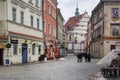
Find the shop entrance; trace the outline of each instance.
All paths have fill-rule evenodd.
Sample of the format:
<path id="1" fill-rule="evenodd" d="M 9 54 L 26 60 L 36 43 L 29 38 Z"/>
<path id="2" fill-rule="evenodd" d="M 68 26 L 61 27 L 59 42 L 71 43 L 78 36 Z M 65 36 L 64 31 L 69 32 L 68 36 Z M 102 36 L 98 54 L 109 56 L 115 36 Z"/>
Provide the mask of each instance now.
<path id="1" fill-rule="evenodd" d="M 0 49 L 0 65 L 3 65 L 3 49 Z"/>
<path id="2" fill-rule="evenodd" d="M 22 44 L 22 63 L 27 63 L 27 49 L 28 45 L 26 44 Z"/>

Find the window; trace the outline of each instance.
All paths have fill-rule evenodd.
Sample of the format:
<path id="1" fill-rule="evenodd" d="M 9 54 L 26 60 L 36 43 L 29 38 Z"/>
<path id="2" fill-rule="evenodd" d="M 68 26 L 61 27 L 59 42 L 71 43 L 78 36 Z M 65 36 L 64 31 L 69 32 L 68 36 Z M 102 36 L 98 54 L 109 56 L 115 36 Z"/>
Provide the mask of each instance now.
<path id="1" fill-rule="evenodd" d="M 54 17 L 54 11 L 52 11 L 52 17 Z"/>
<path id="2" fill-rule="evenodd" d="M 52 33 L 56 38 L 56 29 L 57 28 L 53 27 L 53 31 L 52 32 L 54 33 Z"/>
<path id="3" fill-rule="evenodd" d="M 52 12 L 52 18 L 53 16 L 56 20 L 56 14 L 54 10 Z"/>
<path id="4" fill-rule="evenodd" d="M 50 14 L 50 6 L 48 4 L 48 14 Z"/>
<path id="5" fill-rule="evenodd" d="M 13 21 L 16 22 L 16 8 L 12 8 L 13 17 Z"/>
<path id="6" fill-rule="evenodd" d="M 33 27 L 33 16 L 31 16 L 31 21 L 30 24 L 31 22 L 31 27 Z"/>
<path id="7" fill-rule="evenodd" d="M 39 45 L 38 48 L 38 53 L 40 56 L 41 50 L 41 45 Z"/>
<path id="8" fill-rule="evenodd" d="M 119 8 L 112 8 L 112 17 L 119 17 Z"/>
<path id="9" fill-rule="evenodd" d="M 79 42 L 77 40 L 77 35 L 75 38 L 75 43 Z"/>
<path id="10" fill-rule="evenodd" d="M 32 0 L 29 0 L 29 3 L 32 3 Z"/>
<path id="11" fill-rule="evenodd" d="M 116 49 L 115 45 L 110 45 L 110 50 L 113 51 L 111 50 Z"/>
<path id="12" fill-rule="evenodd" d="M 51 34 L 51 28 L 49 23 L 48 26 L 48 34 Z"/>
<path id="13" fill-rule="evenodd" d="M 13 54 L 16 55 L 17 55 L 17 51 L 18 45 L 17 44 L 13 44 Z"/>
<path id="14" fill-rule="evenodd" d="M 39 19 L 37 17 L 37 29 L 39 29 Z"/>
<path id="15" fill-rule="evenodd" d="M 117 26 L 113 26 L 112 29 L 112 35 L 114 36 L 118 36 L 119 27 Z"/>
<path id="16" fill-rule="evenodd" d="M 69 23 L 67 26 L 67 30 L 70 31 L 71 31 L 71 28 Z"/>
<path id="17" fill-rule="evenodd" d="M 43 21 L 43 25 L 44 29 L 43 27 L 45 33 L 46 31 L 46 26 L 45 21 Z"/>
<path id="18" fill-rule="evenodd" d="M 45 1 L 43 0 L 43 9 L 45 12 Z"/>
<path id="19" fill-rule="evenodd" d="M 32 44 L 32 54 L 35 55 L 35 44 Z"/>
<path id="20" fill-rule="evenodd" d="M 38 8 L 39 1 L 40 0 L 36 0 L 36 5 Z"/>
<path id="21" fill-rule="evenodd" d="M 69 37 L 69 41 L 73 40 L 72 39 L 71 34 Z"/>
<path id="22" fill-rule="evenodd" d="M 24 24 L 24 12 L 22 10 L 20 13 L 21 24 Z"/>

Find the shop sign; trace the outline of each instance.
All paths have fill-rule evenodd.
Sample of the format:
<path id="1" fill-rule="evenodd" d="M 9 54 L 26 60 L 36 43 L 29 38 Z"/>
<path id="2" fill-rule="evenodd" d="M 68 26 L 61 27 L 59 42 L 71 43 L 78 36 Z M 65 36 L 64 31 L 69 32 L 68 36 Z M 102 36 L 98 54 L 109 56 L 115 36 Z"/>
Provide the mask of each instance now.
<path id="1" fill-rule="evenodd" d="M 3 49 L 5 46 L 2 44 L 0 44 L 0 48 Z"/>
<path id="2" fill-rule="evenodd" d="M 10 42 L 9 44 L 8 42 L 6 45 L 6 48 L 10 48 L 11 46 Z"/>
<path id="3" fill-rule="evenodd" d="M 11 43 L 16 44 L 18 44 L 18 40 L 11 40 Z"/>

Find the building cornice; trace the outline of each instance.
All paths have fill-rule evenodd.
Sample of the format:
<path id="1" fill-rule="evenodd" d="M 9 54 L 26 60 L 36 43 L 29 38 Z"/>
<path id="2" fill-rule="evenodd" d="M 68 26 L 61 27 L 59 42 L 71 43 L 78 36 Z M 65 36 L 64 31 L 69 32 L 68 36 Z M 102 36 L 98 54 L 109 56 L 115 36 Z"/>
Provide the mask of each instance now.
<path id="1" fill-rule="evenodd" d="M 0 40 L 3 39 L 4 40 L 8 40 L 8 37 L 6 36 L 0 36 Z"/>
<path id="2" fill-rule="evenodd" d="M 43 41 L 43 38 L 39 37 L 26 34 L 19 33 L 11 31 L 9 31 L 10 37 L 13 37 L 26 39 L 39 41 Z"/>
<path id="3" fill-rule="evenodd" d="M 110 40 L 120 39 L 120 36 L 103 36 L 103 39 Z"/>
<path id="4" fill-rule="evenodd" d="M 105 5 L 110 4 L 115 4 L 113 2 L 119 3 L 118 2 L 120 3 L 120 0 L 100 0 L 100 1 L 94 9 L 93 8 L 92 15 L 94 15 L 94 13 L 95 13 L 99 10 Z"/>

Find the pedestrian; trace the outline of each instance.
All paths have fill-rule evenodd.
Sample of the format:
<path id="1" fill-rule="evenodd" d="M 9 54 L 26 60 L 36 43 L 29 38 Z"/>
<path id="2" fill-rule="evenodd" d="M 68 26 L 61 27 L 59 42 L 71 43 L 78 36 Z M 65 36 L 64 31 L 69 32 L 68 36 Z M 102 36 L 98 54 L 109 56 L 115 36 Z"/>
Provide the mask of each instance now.
<path id="1" fill-rule="evenodd" d="M 84 53 L 85 61 L 88 62 L 88 54 L 86 53 Z"/>
<path id="2" fill-rule="evenodd" d="M 88 62 L 91 62 L 91 54 L 89 53 L 87 54 Z"/>
<path id="3" fill-rule="evenodd" d="M 82 62 L 82 53 L 77 53 L 76 57 L 77 55 L 77 62 Z"/>

